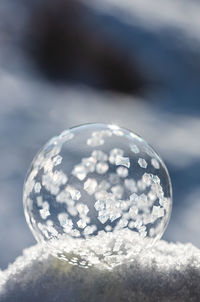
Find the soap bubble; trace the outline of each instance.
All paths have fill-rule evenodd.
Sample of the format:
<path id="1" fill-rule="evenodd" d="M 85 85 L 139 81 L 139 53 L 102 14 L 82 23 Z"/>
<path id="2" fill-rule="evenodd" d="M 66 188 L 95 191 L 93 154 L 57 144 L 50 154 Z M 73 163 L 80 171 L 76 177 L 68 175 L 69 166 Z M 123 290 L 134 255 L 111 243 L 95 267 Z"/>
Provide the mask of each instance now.
<path id="1" fill-rule="evenodd" d="M 160 239 L 165 230 L 171 214 L 172 198 L 171 182 L 165 165 L 158 155 L 143 139 L 132 132 L 114 125 L 98 124 L 89 124 L 76 127 L 65 131 L 50 140 L 40 151 L 33 160 L 24 185 L 24 209 L 27 222 L 36 240 L 45 244 L 52 254 L 74 265 L 78 265 L 87 268 L 91 266 L 102 267 L 110 269 L 126 261 L 131 261 L 134 255 L 143 252 L 157 240 Z"/>

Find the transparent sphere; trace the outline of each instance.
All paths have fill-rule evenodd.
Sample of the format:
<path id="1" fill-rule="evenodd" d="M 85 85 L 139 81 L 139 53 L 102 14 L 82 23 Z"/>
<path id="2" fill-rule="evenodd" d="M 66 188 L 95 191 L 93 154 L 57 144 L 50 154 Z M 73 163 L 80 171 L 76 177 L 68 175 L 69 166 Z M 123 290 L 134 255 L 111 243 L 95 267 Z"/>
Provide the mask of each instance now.
<path id="1" fill-rule="evenodd" d="M 158 155 L 143 139 L 132 132 L 114 125 L 100 124 L 87 124 L 70 129 L 51 139 L 39 152 L 33 160 L 24 185 L 24 207 L 26 219 L 37 241 L 45 243 L 45 247 L 49 248 L 52 254 L 73 264 L 85 267 L 93 266 L 111 268 L 127 261 L 131 261 L 135 255 L 143 251 L 162 236 L 169 220 L 172 206 L 172 192 L 170 179 L 166 167 Z"/>

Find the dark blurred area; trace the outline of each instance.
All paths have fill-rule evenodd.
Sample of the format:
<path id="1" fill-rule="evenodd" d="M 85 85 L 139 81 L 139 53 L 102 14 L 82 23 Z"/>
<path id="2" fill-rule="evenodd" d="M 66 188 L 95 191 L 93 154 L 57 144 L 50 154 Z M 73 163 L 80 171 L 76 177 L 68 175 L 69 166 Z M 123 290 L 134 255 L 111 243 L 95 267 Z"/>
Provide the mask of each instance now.
<path id="1" fill-rule="evenodd" d="M 57 1 L 51 0 L 40 3 L 34 6 L 28 25 L 24 40 L 24 48 L 31 57 L 40 72 L 50 80 L 58 82 L 80 83 L 101 89 L 113 90 L 119 92 L 133 94 L 140 93 L 146 89 L 147 80 L 136 62 L 127 55 L 126 51 L 119 48 L 106 31 L 101 28 L 96 20 L 93 12 L 79 1 L 73 0 L 59 0 Z"/>
<path id="2" fill-rule="evenodd" d="M 79 0 L 1 0 L 0 5 L 0 152 L 0 247 L 0 268 L 4 269 L 11 262 L 22 252 L 23 248 L 35 243 L 24 218 L 22 200 L 22 188 L 27 169 L 32 159 L 41 146 L 50 138 L 64 129 L 83 123 L 94 122 L 116 123 L 141 135 L 158 151 L 166 163 L 171 176 L 174 192 L 174 205 L 170 223 L 163 238 L 170 241 L 191 242 L 200 247 L 199 231 L 200 203 L 199 170 L 200 166 L 200 143 L 198 138 L 200 130 L 200 48 L 199 25 L 200 4 L 196 1 L 177 1 L 167 0 L 164 5 L 154 0 L 138 0 L 134 1 L 106 0 L 99 1 Z"/>

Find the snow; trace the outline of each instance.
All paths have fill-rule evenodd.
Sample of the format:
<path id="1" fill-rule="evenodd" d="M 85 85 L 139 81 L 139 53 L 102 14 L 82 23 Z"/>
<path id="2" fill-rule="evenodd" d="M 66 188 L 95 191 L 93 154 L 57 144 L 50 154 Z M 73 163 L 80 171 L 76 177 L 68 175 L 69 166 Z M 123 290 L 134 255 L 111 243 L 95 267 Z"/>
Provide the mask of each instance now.
<path id="1" fill-rule="evenodd" d="M 48 250 L 44 252 L 42 246 L 36 245 L 23 251 L 23 255 L 19 257 L 3 272 L 0 271 L 0 302 L 49 301 L 62 301 L 73 302 L 92 301 L 100 302 L 105 301 L 114 302 L 124 301 L 128 302 L 137 301 L 160 302 L 165 301 L 198 301 L 200 294 L 200 250 L 191 244 L 171 243 L 161 241 L 152 249 L 146 250 L 140 255 L 135 257 L 131 263 L 127 263 L 110 271 L 102 269 L 89 268 L 87 269 L 71 265 L 48 254 Z"/>

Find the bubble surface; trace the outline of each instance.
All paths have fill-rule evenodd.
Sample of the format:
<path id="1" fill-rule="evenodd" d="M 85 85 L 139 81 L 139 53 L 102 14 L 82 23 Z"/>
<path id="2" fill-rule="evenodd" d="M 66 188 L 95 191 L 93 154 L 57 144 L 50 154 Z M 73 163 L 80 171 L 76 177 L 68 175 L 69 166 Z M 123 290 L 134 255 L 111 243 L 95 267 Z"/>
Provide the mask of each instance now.
<path id="1" fill-rule="evenodd" d="M 26 220 L 36 240 L 45 243 L 54 255 L 74 265 L 78 265 L 87 268 L 93 265 L 110 269 L 126 261 L 131 261 L 134 255 L 140 253 L 160 239 L 165 230 L 170 217 L 172 204 L 172 192 L 170 179 L 166 167 L 158 155 L 143 139 L 132 132 L 114 125 L 100 124 L 89 124 L 76 127 L 65 131 L 50 140 L 37 154 L 32 163 L 25 181 L 23 198 Z"/>

